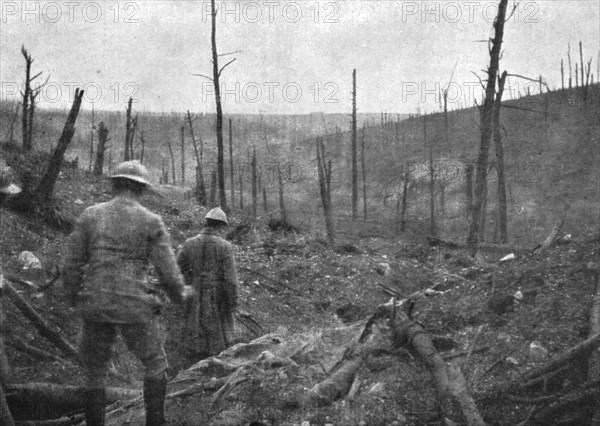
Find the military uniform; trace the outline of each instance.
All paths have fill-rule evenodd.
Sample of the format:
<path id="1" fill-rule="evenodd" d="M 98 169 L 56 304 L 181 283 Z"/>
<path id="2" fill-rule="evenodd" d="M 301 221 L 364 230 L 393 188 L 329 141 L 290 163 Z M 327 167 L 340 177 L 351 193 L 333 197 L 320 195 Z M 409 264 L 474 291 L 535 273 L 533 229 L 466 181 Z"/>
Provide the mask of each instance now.
<path id="1" fill-rule="evenodd" d="M 191 339 L 188 343 L 196 353 L 203 357 L 216 355 L 229 346 L 233 340 L 233 311 L 237 304 L 238 293 L 237 280 L 237 274 L 232 245 L 219 236 L 211 228 L 205 228 L 199 235 L 186 241 L 183 246 L 178 256 L 178 263 L 187 284 L 193 286 L 197 294 L 193 302 L 187 326 Z"/>
<path id="2" fill-rule="evenodd" d="M 103 386 L 110 356 L 110 350 L 116 336 L 116 326 L 120 327 L 122 335 L 128 346 L 144 364 L 147 377 L 160 376 L 167 367 L 158 320 L 161 307 L 161 302 L 156 290 L 148 281 L 150 262 L 154 265 L 160 282 L 172 300 L 181 302 L 183 282 L 170 245 L 170 240 L 161 218 L 140 205 L 137 201 L 124 195 L 118 195 L 113 200 L 87 208 L 78 220 L 70 237 L 63 267 L 64 283 L 67 294 L 83 317 L 84 322 L 81 352 L 88 371 L 89 387 Z M 84 265 L 87 265 L 86 280 L 83 279 Z"/>

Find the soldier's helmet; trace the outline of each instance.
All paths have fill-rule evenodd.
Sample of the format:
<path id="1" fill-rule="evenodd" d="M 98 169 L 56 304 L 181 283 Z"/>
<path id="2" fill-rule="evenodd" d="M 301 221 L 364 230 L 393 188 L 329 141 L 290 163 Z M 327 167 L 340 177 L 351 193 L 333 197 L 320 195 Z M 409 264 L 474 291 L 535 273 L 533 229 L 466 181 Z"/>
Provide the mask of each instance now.
<path id="1" fill-rule="evenodd" d="M 122 178 L 131 180 L 151 187 L 150 179 L 148 171 L 144 165 L 137 160 L 133 160 L 120 163 L 117 167 L 111 178 Z"/>
<path id="2" fill-rule="evenodd" d="M 21 192 L 21 188 L 16 184 L 16 179 L 10 167 L 6 163 L 3 159 L 0 159 L 0 193 L 11 195 L 17 194 Z"/>
<path id="3" fill-rule="evenodd" d="M 206 214 L 205 219 L 209 219 L 217 221 L 220 221 L 228 225 L 228 221 L 227 217 L 225 213 L 221 208 L 217 207 L 211 210 Z"/>

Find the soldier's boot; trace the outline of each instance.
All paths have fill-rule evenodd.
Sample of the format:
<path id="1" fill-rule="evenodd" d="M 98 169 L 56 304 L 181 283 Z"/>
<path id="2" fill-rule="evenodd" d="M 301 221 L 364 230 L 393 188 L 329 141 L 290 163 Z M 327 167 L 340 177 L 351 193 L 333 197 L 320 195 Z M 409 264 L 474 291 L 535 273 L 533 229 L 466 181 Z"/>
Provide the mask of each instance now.
<path id="1" fill-rule="evenodd" d="M 86 403 L 85 412 L 86 426 L 104 426 L 105 422 L 105 388 L 87 388 L 85 396 Z"/>
<path id="2" fill-rule="evenodd" d="M 166 424 L 164 416 L 164 405 L 166 392 L 167 378 L 163 376 L 159 378 L 144 378 L 144 399 L 146 411 L 146 426 L 161 426 Z"/>

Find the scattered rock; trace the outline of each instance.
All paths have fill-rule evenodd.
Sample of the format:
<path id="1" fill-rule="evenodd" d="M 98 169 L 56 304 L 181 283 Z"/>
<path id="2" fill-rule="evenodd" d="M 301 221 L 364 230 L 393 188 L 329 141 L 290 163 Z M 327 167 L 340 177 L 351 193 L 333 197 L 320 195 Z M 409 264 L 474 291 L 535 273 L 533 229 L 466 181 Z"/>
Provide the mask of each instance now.
<path id="1" fill-rule="evenodd" d="M 41 263 L 37 257 L 31 252 L 27 251 L 24 251 L 19 254 L 18 259 L 22 266 L 23 270 L 37 269 L 41 269 L 42 267 Z"/>
<path id="2" fill-rule="evenodd" d="M 534 341 L 530 343 L 529 348 L 529 358 L 533 361 L 541 361 L 545 359 L 548 355 L 548 350 L 542 346 L 539 342 Z"/>
<path id="3" fill-rule="evenodd" d="M 389 263 L 378 263 L 375 269 L 378 274 L 383 276 L 387 276 L 388 275 L 390 271 L 390 267 Z"/>
<path id="4" fill-rule="evenodd" d="M 515 258 L 515 254 L 513 253 L 509 253 L 511 254 L 507 255 L 500 259 L 500 262 L 504 262 L 514 260 Z"/>
<path id="5" fill-rule="evenodd" d="M 518 365 L 519 363 L 517 359 L 513 357 L 508 357 L 504 360 L 508 363 L 512 365 Z"/>
<path id="6" fill-rule="evenodd" d="M 85 204 L 84 203 L 81 199 L 76 199 L 74 202 L 74 204 L 81 205 Z"/>
<path id="7" fill-rule="evenodd" d="M 382 382 L 378 382 L 369 389 L 368 393 L 371 394 L 375 394 L 382 393 L 384 389 L 384 385 Z"/>

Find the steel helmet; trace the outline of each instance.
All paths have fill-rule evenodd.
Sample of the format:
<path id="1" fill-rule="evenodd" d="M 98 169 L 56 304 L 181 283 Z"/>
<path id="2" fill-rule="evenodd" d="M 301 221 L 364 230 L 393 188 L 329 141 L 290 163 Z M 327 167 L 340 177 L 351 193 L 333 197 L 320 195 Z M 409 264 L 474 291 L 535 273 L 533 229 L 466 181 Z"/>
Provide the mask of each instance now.
<path id="1" fill-rule="evenodd" d="M 148 171 L 144 165 L 137 160 L 133 160 L 120 163 L 117 167 L 114 173 L 110 178 L 122 178 L 127 179 L 150 186 L 151 185 Z"/>
<path id="2" fill-rule="evenodd" d="M 228 225 L 228 222 L 227 217 L 225 213 L 221 208 L 217 207 L 211 210 L 206 214 L 205 219 L 209 219 L 217 221 L 220 221 Z"/>
<path id="3" fill-rule="evenodd" d="M 0 159 L 0 193 L 12 195 L 17 194 L 21 192 L 21 188 L 15 184 L 15 178 L 13 173 L 11 169 L 4 160 Z"/>

